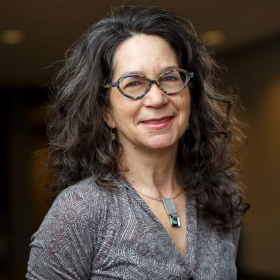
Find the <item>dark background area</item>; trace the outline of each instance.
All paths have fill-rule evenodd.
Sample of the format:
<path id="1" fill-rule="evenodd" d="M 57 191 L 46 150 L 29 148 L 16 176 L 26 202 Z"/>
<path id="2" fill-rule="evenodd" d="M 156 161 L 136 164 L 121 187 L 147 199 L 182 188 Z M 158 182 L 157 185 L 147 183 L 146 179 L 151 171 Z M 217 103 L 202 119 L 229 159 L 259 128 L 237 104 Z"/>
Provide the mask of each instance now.
<path id="1" fill-rule="evenodd" d="M 48 209 L 43 189 L 46 178 L 45 170 L 47 139 L 45 132 L 45 108 L 48 100 L 47 93 L 47 86 L 52 76 L 58 68 L 65 52 L 82 34 L 88 27 L 111 11 L 111 7 L 121 5 L 123 1 L 111 1 L 27 0 L 0 1 L 0 89 L 1 103 L 0 118 L 2 133 L 0 149 L 1 153 L 0 226 L 0 280 L 24 279 L 28 259 L 30 237 L 36 231 Z M 280 196 L 280 72 L 280 1 L 276 0 L 211 0 L 199 0 L 195 1 L 181 0 L 155 0 L 151 1 L 124 1 L 132 4 L 159 5 L 175 9 L 186 15 L 190 18 L 199 34 L 203 35 L 214 55 L 228 67 L 227 79 L 235 91 L 239 91 L 244 109 L 237 108 L 237 117 L 249 125 L 244 131 L 249 139 L 249 144 L 241 153 L 242 167 L 241 174 L 246 186 L 246 194 L 252 206 L 243 223 L 237 262 L 240 274 L 239 279 L 280 279 L 280 205 L 278 201 Z M 7 43 L 7 31 L 18 31 L 18 43 Z M 213 39 L 208 31 L 218 31 L 219 38 Z"/>

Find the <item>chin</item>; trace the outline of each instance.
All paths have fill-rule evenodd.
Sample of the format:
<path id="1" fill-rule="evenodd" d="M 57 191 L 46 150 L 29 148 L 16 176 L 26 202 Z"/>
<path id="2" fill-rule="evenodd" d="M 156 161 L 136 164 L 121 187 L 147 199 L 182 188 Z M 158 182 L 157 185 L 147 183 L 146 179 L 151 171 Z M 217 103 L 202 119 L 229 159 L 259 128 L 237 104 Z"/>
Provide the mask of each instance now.
<path id="1" fill-rule="evenodd" d="M 153 139 L 153 141 L 148 141 L 150 142 L 143 143 L 146 147 L 151 149 L 158 150 L 170 148 L 178 145 L 178 140 L 172 139 L 168 138 L 170 139 Z"/>

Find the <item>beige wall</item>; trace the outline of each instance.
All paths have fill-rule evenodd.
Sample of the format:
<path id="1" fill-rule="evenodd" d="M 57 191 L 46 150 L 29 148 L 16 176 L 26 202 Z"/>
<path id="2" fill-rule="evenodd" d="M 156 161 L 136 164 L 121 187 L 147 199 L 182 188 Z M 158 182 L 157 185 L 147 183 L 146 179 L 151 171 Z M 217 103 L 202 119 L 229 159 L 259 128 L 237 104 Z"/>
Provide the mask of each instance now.
<path id="1" fill-rule="evenodd" d="M 244 130 L 249 139 L 249 143 L 243 152 L 243 177 L 247 186 L 246 195 L 251 204 L 251 208 L 245 218 L 242 230 L 238 263 L 241 271 L 252 274 L 274 277 L 280 277 L 280 66 L 280 40 L 276 38 L 274 40 L 257 45 L 234 54 L 228 55 L 226 59 L 229 70 L 235 77 L 236 83 L 239 87 L 244 107 L 248 110 L 239 112 L 241 119 L 250 125 Z"/>

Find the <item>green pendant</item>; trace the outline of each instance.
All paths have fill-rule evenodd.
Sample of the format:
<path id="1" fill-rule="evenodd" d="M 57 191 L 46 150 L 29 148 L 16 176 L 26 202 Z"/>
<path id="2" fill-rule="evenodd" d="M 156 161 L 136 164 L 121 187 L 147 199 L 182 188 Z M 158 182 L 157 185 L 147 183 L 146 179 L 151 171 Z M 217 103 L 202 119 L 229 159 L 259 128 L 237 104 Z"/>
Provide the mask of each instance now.
<path id="1" fill-rule="evenodd" d="M 170 220 L 171 226 L 180 227 L 180 220 L 179 216 L 175 214 L 176 215 L 170 215 Z"/>
<path id="2" fill-rule="evenodd" d="M 170 223 L 172 227 L 180 227 L 180 219 L 178 215 L 177 216 L 177 211 L 173 198 L 167 198 L 162 200 L 165 206 L 167 213 L 170 217 Z"/>

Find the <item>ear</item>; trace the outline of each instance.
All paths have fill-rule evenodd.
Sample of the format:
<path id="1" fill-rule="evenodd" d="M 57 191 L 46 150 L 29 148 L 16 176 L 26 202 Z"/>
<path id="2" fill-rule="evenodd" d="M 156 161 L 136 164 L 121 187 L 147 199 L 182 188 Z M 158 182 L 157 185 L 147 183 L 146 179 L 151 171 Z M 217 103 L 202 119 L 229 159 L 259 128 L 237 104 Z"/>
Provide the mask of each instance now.
<path id="1" fill-rule="evenodd" d="M 102 110 L 102 112 L 103 118 L 106 124 L 112 129 L 116 128 L 116 126 L 113 118 L 111 114 L 111 113 L 107 107 L 103 107 Z"/>

